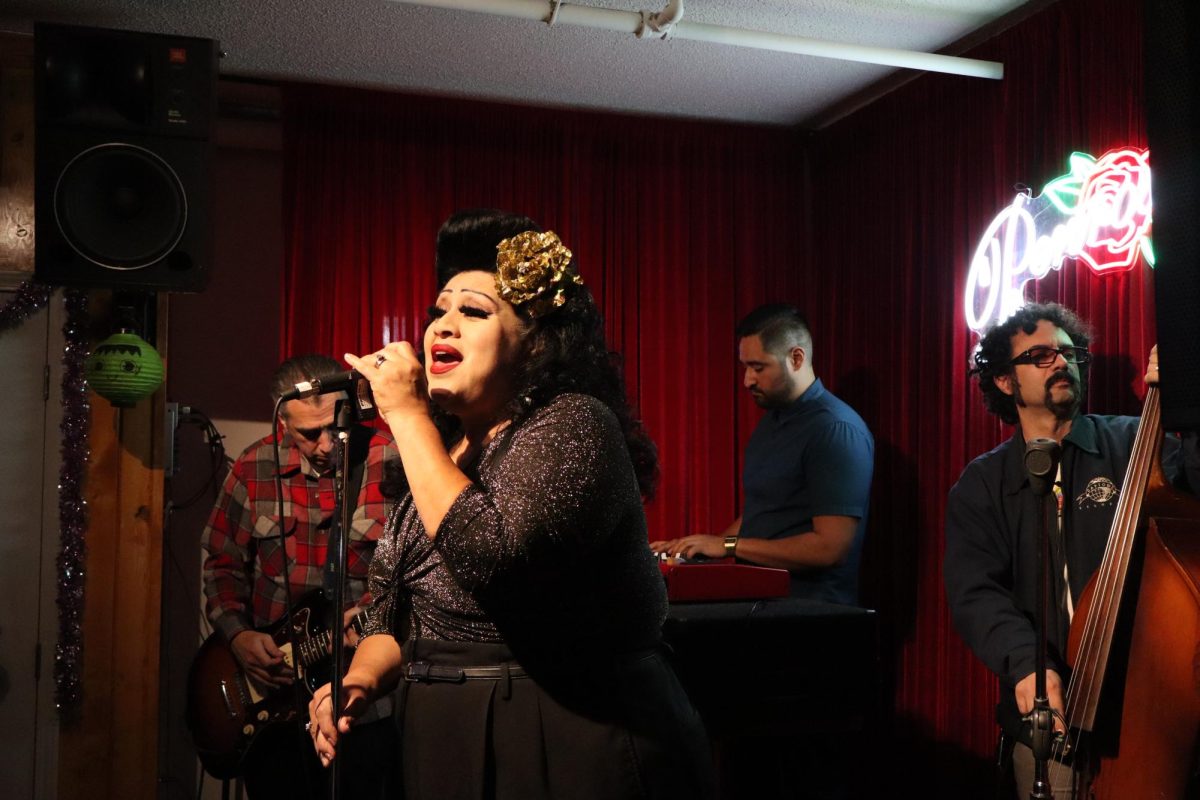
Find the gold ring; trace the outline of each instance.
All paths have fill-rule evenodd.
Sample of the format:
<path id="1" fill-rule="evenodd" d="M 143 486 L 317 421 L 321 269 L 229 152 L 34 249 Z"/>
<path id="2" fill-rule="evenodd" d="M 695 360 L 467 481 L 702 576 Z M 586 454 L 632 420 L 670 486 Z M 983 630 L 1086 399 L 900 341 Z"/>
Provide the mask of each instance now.
<path id="1" fill-rule="evenodd" d="M 388 360 L 386 356 L 381 353 L 376 356 L 374 363 L 375 368 L 379 368 Z"/>

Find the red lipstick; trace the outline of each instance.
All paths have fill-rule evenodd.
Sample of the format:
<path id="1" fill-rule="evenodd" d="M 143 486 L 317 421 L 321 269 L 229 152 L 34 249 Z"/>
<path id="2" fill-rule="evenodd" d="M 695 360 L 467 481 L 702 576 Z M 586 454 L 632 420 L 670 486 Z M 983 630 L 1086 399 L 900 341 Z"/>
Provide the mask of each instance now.
<path id="1" fill-rule="evenodd" d="M 455 368 L 463 359 L 462 355 L 457 349 L 445 344 L 435 344 L 430 347 L 431 362 L 429 366 L 429 372 L 434 375 L 443 374 Z"/>

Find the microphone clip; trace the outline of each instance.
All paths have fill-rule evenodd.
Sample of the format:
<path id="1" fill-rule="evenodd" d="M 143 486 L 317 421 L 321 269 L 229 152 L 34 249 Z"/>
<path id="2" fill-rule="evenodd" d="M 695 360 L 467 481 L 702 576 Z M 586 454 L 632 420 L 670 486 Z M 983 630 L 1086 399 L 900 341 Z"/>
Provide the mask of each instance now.
<path id="1" fill-rule="evenodd" d="M 346 395 L 353 419 L 357 422 L 369 421 L 379 416 L 369 381 L 354 369 L 347 371 L 299 382 L 290 390 L 280 395 L 283 401 L 298 400 L 320 395 L 343 391 Z"/>

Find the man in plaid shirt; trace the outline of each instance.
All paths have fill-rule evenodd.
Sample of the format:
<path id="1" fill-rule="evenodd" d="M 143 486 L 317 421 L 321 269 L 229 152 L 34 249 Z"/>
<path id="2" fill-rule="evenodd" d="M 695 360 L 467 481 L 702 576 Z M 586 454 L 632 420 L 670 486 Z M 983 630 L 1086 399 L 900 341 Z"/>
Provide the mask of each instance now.
<path id="1" fill-rule="evenodd" d="M 280 547 L 272 435 L 248 447 L 233 465 L 223 485 L 201 539 L 206 555 L 203 578 L 209 619 L 226 640 L 249 677 L 270 688 L 292 683 L 292 673 L 270 635 L 255 630 L 285 617 L 285 585 Z M 336 453 L 333 428 L 335 405 L 341 394 L 325 394 L 283 404 L 280 452 L 285 537 L 292 602 L 312 589 L 321 588 L 334 510 L 333 472 Z M 399 458 L 390 433 L 357 425 L 351 435 L 351 453 L 365 448 L 366 453 L 347 542 L 347 596 L 352 605 L 341 614 L 344 627 L 369 599 L 366 593 L 368 565 L 385 522 L 387 502 L 381 491 L 385 461 Z M 279 796 L 292 785 L 303 798 L 312 784 L 303 775 L 320 773 L 309 739 L 286 726 L 262 733 L 246 759 L 246 787 L 251 797 Z M 273 376 L 272 395 L 276 399 L 296 384 L 338 372 L 341 365 L 327 356 L 309 355 L 285 360 Z M 390 727 L 389 720 L 362 728 Z M 355 739 L 380 738 L 361 735 Z"/>

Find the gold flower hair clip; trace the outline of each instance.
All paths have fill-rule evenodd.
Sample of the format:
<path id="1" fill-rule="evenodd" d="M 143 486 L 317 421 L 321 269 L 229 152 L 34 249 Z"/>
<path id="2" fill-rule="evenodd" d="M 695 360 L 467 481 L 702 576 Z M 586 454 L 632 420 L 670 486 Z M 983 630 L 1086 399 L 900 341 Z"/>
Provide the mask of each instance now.
<path id="1" fill-rule="evenodd" d="M 583 284 L 582 278 L 571 268 L 573 254 L 553 231 L 540 232 L 527 231 L 500 242 L 497 248 L 496 286 L 501 297 L 514 306 L 526 308 L 531 317 L 537 318 L 563 305 L 566 299 L 564 293 L 567 283 Z"/>

